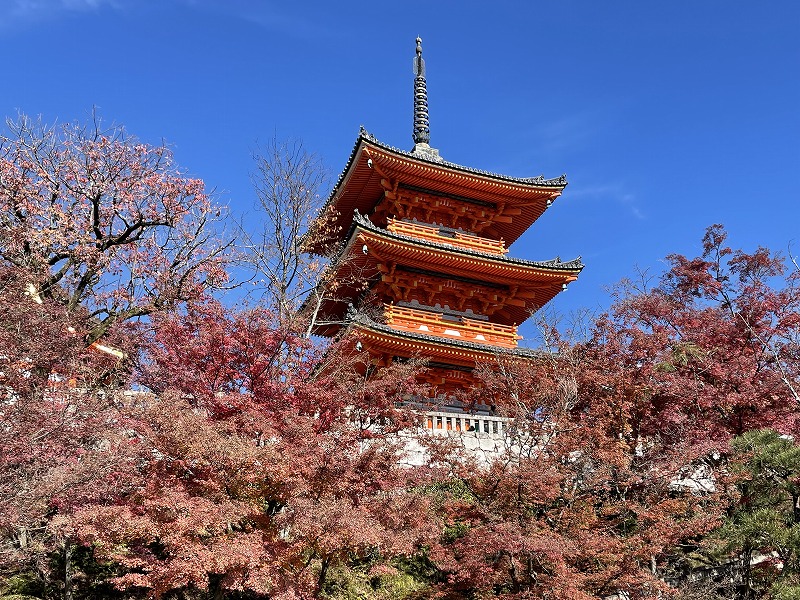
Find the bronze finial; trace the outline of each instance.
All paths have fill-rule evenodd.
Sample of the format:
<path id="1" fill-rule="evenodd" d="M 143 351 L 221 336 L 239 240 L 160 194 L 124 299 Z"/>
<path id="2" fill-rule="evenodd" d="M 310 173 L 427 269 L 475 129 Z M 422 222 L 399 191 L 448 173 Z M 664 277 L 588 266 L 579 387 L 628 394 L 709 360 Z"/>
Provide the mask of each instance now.
<path id="1" fill-rule="evenodd" d="M 430 140 L 427 93 L 425 74 L 425 65 L 422 55 L 421 37 L 416 37 L 416 55 L 414 58 L 414 98 L 413 139 L 416 144 L 424 143 L 428 144 Z"/>

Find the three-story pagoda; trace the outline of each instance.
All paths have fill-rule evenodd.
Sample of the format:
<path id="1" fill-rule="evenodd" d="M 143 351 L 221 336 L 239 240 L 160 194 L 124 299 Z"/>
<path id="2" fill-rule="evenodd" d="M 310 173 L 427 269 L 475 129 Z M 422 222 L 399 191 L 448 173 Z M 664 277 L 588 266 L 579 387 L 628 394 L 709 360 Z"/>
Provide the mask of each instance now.
<path id="1" fill-rule="evenodd" d="M 445 162 L 430 145 L 426 83 L 421 41 L 418 37 L 414 65 L 414 147 L 409 153 L 382 143 L 362 129 L 348 162 L 328 200 L 319 222 L 325 220 L 326 239 L 317 241 L 319 248 L 333 244 L 337 247 L 325 285 L 330 293 L 322 296 L 318 314 L 323 315 L 314 331 L 321 336 L 335 336 L 345 327 L 378 368 L 400 358 L 422 357 L 429 363 L 425 378 L 433 396 L 475 385 L 472 372 L 477 364 L 495 361 L 498 355 L 531 356 L 530 352 L 518 347 L 518 326 L 576 279 L 583 266 L 580 261 L 532 261 L 509 257 L 508 249 L 549 207 L 566 187 L 566 178 L 516 178 L 494 174 Z"/>

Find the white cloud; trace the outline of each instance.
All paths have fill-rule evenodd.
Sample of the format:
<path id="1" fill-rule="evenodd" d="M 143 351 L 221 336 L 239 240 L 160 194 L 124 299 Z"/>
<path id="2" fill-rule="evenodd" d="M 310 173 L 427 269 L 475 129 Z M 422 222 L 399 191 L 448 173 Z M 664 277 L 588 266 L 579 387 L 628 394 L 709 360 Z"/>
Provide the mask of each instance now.
<path id="1" fill-rule="evenodd" d="M 44 20 L 50 20 L 69 13 L 86 12 L 94 11 L 106 7 L 121 9 L 126 0 L 10 0 L 10 7 L 5 10 L 0 9 L 0 28 L 27 22 L 34 22 Z"/>
<path id="2" fill-rule="evenodd" d="M 216 0 L 159 0 L 155 2 L 145 2 L 141 0 L 0 0 L 0 33 L 7 31 L 16 31 L 39 22 L 56 20 L 65 16 L 85 14 L 108 9 L 121 13 L 145 10 L 153 10 L 173 6 L 191 11 L 208 13 L 249 22 L 255 27 L 283 33 L 302 39 L 317 39 L 322 36 L 331 38 L 343 35 L 338 29 L 333 28 L 312 11 L 300 11 L 273 1 L 257 2 L 250 0 L 227 0 L 223 2 Z"/>
<path id="3" fill-rule="evenodd" d="M 537 133 L 542 145 L 542 151 L 549 153 L 562 152 L 576 148 L 586 147 L 590 138 L 595 135 L 600 126 L 598 124 L 603 122 L 594 111 L 588 110 L 581 113 L 563 117 L 540 126 Z"/>
<path id="4" fill-rule="evenodd" d="M 606 203 L 613 202 L 630 212 L 631 215 L 638 220 L 646 220 L 647 217 L 640 207 L 635 195 L 626 189 L 624 185 L 620 183 L 606 183 L 608 184 L 585 185 L 577 186 L 573 189 L 571 186 L 566 193 L 570 199 L 585 199 L 592 203 L 599 202 Z"/>
<path id="5" fill-rule="evenodd" d="M 313 10 L 299 10 L 291 4 L 272 1 L 253 2 L 252 0 L 229 0 L 222 2 L 215 0 L 175 0 L 178 4 L 183 5 L 195 10 L 201 10 L 245 21 L 259 28 L 278 32 L 301 39 L 317 39 L 321 37 L 333 38 L 343 35 L 339 29 L 332 27 Z"/>

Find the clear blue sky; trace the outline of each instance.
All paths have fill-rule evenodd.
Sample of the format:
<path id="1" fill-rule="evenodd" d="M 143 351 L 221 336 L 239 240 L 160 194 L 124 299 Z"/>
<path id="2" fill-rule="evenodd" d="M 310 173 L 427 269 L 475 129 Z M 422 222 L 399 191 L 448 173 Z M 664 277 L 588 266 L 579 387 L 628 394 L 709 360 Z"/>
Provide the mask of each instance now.
<path id="1" fill-rule="evenodd" d="M 212 186 L 236 214 L 251 208 L 251 152 L 260 139 L 296 137 L 321 156 L 334 176 L 344 167 L 361 124 L 387 144 L 410 150 L 414 38 L 422 36 L 428 75 L 432 143 L 448 161 L 514 176 L 567 175 L 570 185 L 551 209 L 511 248 L 514 256 L 535 259 L 583 257 L 586 267 L 579 281 L 553 302 L 560 312 L 607 306 L 606 288 L 640 267 L 658 274 L 668 253 L 696 254 L 705 227 L 718 221 L 728 226 L 733 244 L 750 250 L 761 244 L 785 251 L 790 242 L 800 255 L 800 3 L 796 0 L 761 2 L 727 0 L 643 1 L 408 2 L 147 0 L 0 0 L 0 54 L 3 58 L 0 113 L 10 117 L 20 111 L 54 121 L 87 120 L 94 105 L 106 121 L 117 121 L 144 141 L 171 143 L 180 165 Z"/>

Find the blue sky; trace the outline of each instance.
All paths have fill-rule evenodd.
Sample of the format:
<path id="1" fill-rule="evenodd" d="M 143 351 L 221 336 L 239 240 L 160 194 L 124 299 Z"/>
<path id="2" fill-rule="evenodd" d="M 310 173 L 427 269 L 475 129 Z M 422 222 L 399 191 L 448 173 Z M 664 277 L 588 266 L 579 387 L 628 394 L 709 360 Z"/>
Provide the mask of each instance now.
<path id="1" fill-rule="evenodd" d="M 0 113 L 10 117 L 20 111 L 52 121 L 88 120 L 94 105 L 105 120 L 124 124 L 129 132 L 148 142 L 168 141 L 184 169 L 204 179 L 238 215 L 252 207 L 251 151 L 269 138 L 301 138 L 307 148 L 319 154 L 335 177 L 344 166 L 361 124 L 387 144 L 410 150 L 414 39 L 421 35 L 427 67 L 432 143 L 448 161 L 514 176 L 567 175 L 570 185 L 551 209 L 512 248 L 512 255 L 532 259 L 583 257 L 586 267 L 579 281 L 552 303 L 559 312 L 608 306 L 607 287 L 640 268 L 657 274 L 664 268 L 663 257 L 672 252 L 696 255 L 705 227 L 718 221 L 728 227 L 732 244 L 751 250 L 760 244 L 785 251 L 790 243 L 800 255 L 800 1 L 743 2 L 734 0 L 493 2 L 295 2 L 184 0 L 0 0 L 0 51 L 4 66 L 0 88 Z"/>

